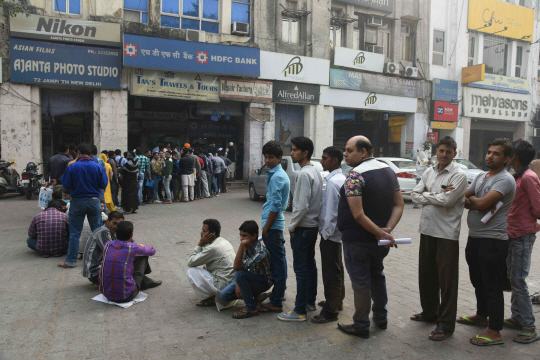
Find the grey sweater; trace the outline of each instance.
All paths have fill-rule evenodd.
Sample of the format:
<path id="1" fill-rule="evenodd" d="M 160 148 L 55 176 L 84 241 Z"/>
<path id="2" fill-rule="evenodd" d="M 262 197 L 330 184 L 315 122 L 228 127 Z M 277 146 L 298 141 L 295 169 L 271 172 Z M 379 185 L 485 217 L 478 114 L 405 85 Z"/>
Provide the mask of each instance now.
<path id="1" fill-rule="evenodd" d="M 318 227 L 318 222 L 320 211 L 322 204 L 322 178 L 317 169 L 312 165 L 305 165 L 300 171 L 296 179 L 296 186 L 294 192 L 292 210 L 292 215 L 289 226 L 289 232 L 295 232 L 296 227 Z"/>

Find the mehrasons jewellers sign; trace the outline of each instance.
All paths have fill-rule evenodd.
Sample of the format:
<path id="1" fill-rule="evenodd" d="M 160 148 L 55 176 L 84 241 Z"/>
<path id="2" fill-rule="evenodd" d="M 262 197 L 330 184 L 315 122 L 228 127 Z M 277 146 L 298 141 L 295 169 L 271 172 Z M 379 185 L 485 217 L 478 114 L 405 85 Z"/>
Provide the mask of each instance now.
<path id="1" fill-rule="evenodd" d="M 477 118 L 495 119 L 517 121 L 528 121 L 531 115 L 531 95 L 523 95 L 514 93 L 476 89 L 469 87 L 464 87 L 463 98 L 463 102 L 464 116 Z"/>
<path id="2" fill-rule="evenodd" d="M 320 92 L 320 86 L 318 85 L 307 84 L 287 82 L 278 81 L 274 81 L 273 86 L 273 91 L 272 102 L 284 103 L 311 104 L 315 105 L 319 104 Z"/>

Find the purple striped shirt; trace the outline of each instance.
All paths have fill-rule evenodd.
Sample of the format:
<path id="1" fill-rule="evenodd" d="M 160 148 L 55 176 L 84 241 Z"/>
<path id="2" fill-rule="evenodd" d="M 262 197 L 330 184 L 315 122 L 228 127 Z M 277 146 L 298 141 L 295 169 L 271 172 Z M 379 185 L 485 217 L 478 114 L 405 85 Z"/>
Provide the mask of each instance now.
<path id="1" fill-rule="evenodd" d="M 68 215 L 54 208 L 49 208 L 44 211 L 36 215 L 33 219 L 28 230 L 28 236 L 33 239 L 37 239 L 36 248 L 37 252 L 44 255 L 55 255 L 60 254 L 66 251 L 68 247 L 69 233 L 69 224 Z"/>
<path id="2" fill-rule="evenodd" d="M 133 242 L 129 242 L 118 240 L 114 240 L 106 242 L 103 252 L 103 258 L 99 278 L 99 288 L 101 293 L 110 301 L 119 301 L 127 299 L 133 292 L 137 288 L 133 278 L 133 273 L 134 269 L 133 262 L 136 256 L 151 256 L 155 254 L 155 249 L 150 246 L 143 246 Z"/>

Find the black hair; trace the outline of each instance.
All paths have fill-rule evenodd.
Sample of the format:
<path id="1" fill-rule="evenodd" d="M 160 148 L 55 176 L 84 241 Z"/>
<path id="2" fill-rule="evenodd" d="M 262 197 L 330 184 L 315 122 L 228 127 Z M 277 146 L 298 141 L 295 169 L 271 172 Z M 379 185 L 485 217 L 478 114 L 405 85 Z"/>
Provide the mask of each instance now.
<path id="1" fill-rule="evenodd" d="M 218 237 L 220 236 L 221 226 L 218 220 L 214 219 L 207 219 L 203 221 L 203 225 L 207 225 L 210 233 L 215 233 L 215 236 Z"/>
<path id="2" fill-rule="evenodd" d="M 48 202 L 48 204 L 47 208 L 54 208 L 58 210 L 59 209 L 63 206 L 67 205 L 67 203 L 60 199 L 53 199 Z"/>
<path id="3" fill-rule="evenodd" d="M 307 159 L 310 160 L 314 150 L 314 145 L 311 139 L 302 136 L 300 137 L 295 137 L 291 139 L 291 143 L 298 149 L 302 151 L 302 152 L 307 151 Z"/>
<path id="4" fill-rule="evenodd" d="M 122 221 L 117 224 L 116 231 L 116 236 L 118 240 L 123 241 L 128 241 L 133 233 L 133 228 L 134 230 L 133 224 L 129 221 Z"/>
<path id="5" fill-rule="evenodd" d="M 172 153 L 171 153 L 173 156 L 178 154 L 177 151 L 172 151 Z"/>
<path id="6" fill-rule="evenodd" d="M 340 166 L 343 159 L 343 151 L 338 148 L 334 146 L 331 146 L 324 149 L 323 152 L 330 156 L 332 158 L 334 158 L 338 160 L 338 164 L 340 164 Z"/>
<path id="7" fill-rule="evenodd" d="M 115 155 L 115 152 L 111 150 L 111 151 L 108 152 L 108 157 L 112 159 L 114 159 Z"/>
<path id="8" fill-rule="evenodd" d="M 70 144 L 69 145 L 69 150 L 71 150 L 75 151 L 77 147 L 76 144 L 72 143 Z"/>
<path id="9" fill-rule="evenodd" d="M 53 200 L 62 200 L 62 195 L 63 197 L 62 190 L 58 189 L 54 189 L 56 190 L 53 190 L 52 197 Z"/>
<path id="10" fill-rule="evenodd" d="M 362 151 L 361 150 L 361 149 L 365 149 L 369 155 L 372 155 L 373 153 L 374 148 L 372 144 L 371 144 L 368 139 L 364 140 L 364 138 L 360 138 L 356 143 L 356 147 L 358 152 Z"/>
<path id="11" fill-rule="evenodd" d="M 189 154 L 189 148 L 184 148 L 182 151 L 183 154 L 185 155 Z"/>
<path id="12" fill-rule="evenodd" d="M 245 221 L 240 227 L 239 230 L 247 233 L 251 235 L 256 235 L 258 236 L 259 231 L 259 227 L 256 221 L 250 220 L 249 221 Z"/>
<path id="13" fill-rule="evenodd" d="M 80 143 L 77 149 L 81 154 L 82 155 L 91 155 L 92 149 L 90 144 L 86 143 Z"/>
<path id="14" fill-rule="evenodd" d="M 69 150 L 69 148 L 68 144 L 64 143 L 60 143 L 59 146 L 59 152 L 64 153 L 68 150 Z"/>
<path id="15" fill-rule="evenodd" d="M 283 151 L 280 144 L 276 141 L 269 141 L 263 146 L 262 150 L 262 154 L 265 155 L 272 155 L 276 157 L 277 158 L 281 158 L 283 155 Z M 205 155 L 207 155 L 207 151 L 206 150 Z"/>
<path id="16" fill-rule="evenodd" d="M 111 221 L 114 219 L 124 219 L 124 217 L 122 213 L 118 211 L 111 211 L 113 212 L 109 212 L 108 216 L 108 220 Z"/>
<path id="17" fill-rule="evenodd" d="M 101 153 L 107 155 L 107 157 L 109 153 L 108 150 L 102 150 Z"/>
<path id="18" fill-rule="evenodd" d="M 123 153 L 125 154 L 123 154 L 124 158 L 128 158 L 127 157 L 128 152 L 127 151 Z"/>
<path id="19" fill-rule="evenodd" d="M 147 149 L 145 152 L 145 154 L 148 152 L 152 152 L 152 150 L 151 149 Z"/>
<path id="20" fill-rule="evenodd" d="M 96 146 L 97 145 L 92 144 L 91 147 L 91 153 L 92 155 L 96 155 L 98 154 L 98 150 Z"/>
<path id="21" fill-rule="evenodd" d="M 172 155 L 171 151 L 169 150 L 168 150 L 165 152 L 169 154 Z"/>
<path id="22" fill-rule="evenodd" d="M 451 147 L 455 150 L 453 151 L 457 151 L 457 144 L 453 137 L 448 136 L 444 136 L 439 142 L 438 146 L 443 145 L 448 146 L 446 147 Z"/>
<path id="23" fill-rule="evenodd" d="M 489 147 L 494 146 L 502 146 L 504 150 L 504 157 L 508 157 L 512 156 L 513 152 L 513 147 L 511 142 L 507 139 L 501 138 L 497 138 L 490 142 L 487 147 L 489 150 Z"/>
<path id="24" fill-rule="evenodd" d="M 139 147 L 138 146 L 135 150 L 137 155 L 141 154 L 141 148 Z"/>
<path id="25" fill-rule="evenodd" d="M 115 155 L 121 155 L 122 153 L 120 149 L 116 149 L 115 151 Z"/>
<path id="26" fill-rule="evenodd" d="M 522 139 L 519 139 L 513 143 L 513 153 L 517 155 L 519 162 L 524 166 L 528 166 L 535 156 L 535 150 L 532 144 Z"/>

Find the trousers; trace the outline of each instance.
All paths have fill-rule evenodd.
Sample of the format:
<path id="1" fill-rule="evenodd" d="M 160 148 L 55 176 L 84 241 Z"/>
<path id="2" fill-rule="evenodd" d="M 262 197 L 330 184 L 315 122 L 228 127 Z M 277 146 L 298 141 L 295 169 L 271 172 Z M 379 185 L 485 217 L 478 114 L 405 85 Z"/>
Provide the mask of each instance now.
<path id="1" fill-rule="evenodd" d="M 322 316 L 328 319 L 332 319 L 337 317 L 339 312 L 339 307 L 343 305 L 343 300 L 345 296 L 344 273 L 342 244 L 334 241 L 323 239 L 321 235 L 320 247 L 322 274 L 324 289 L 325 300 L 326 302 L 320 314 Z"/>
<path id="2" fill-rule="evenodd" d="M 317 292 L 317 270 L 315 256 L 315 246 L 317 238 L 317 228 L 307 228 L 297 227 L 291 240 L 291 246 L 293 254 L 293 268 L 296 276 L 297 290 L 294 312 L 303 315 L 307 314 L 306 306 L 315 307 L 316 296 Z"/>
<path id="3" fill-rule="evenodd" d="M 281 308 L 283 305 L 283 300 L 286 288 L 287 272 L 287 267 L 286 252 L 284 244 L 285 242 L 282 230 L 271 229 L 268 233 L 268 236 L 262 236 L 262 239 L 270 255 L 270 269 L 272 277 L 274 281 L 274 286 L 270 298 L 270 302 L 274 305 Z"/>
<path id="4" fill-rule="evenodd" d="M 210 197 L 210 194 L 208 185 L 208 181 L 206 171 L 202 170 L 201 171 L 201 198 L 202 196 L 206 197 Z"/>

